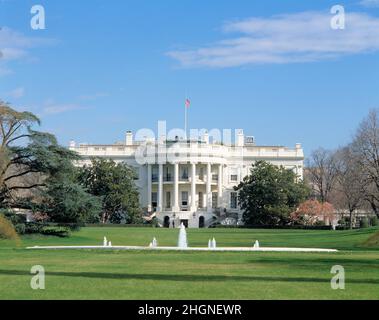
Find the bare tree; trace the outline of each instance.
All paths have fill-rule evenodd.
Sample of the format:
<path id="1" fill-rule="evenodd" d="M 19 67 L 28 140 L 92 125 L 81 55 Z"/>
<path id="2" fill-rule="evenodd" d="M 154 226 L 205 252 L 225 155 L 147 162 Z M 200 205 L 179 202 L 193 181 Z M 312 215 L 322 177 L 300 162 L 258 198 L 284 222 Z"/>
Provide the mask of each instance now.
<path id="1" fill-rule="evenodd" d="M 28 112 L 19 112 L 9 107 L 9 105 L 1 101 L 0 102 L 0 187 L 7 179 L 10 180 L 10 177 L 6 177 L 6 174 L 11 165 L 13 164 L 15 159 L 12 159 L 10 148 L 13 143 L 24 138 L 30 138 L 32 134 L 31 127 L 35 124 L 40 124 L 39 119 L 34 115 Z"/>
<path id="2" fill-rule="evenodd" d="M 353 229 L 353 224 L 354 212 L 364 204 L 365 196 L 366 175 L 365 174 L 362 166 L 357 155 L 352 151 L 351 146 L 347 146 L 338 150 L 335 156 L 337 174 L 335 190 L 339 192 L 341 201 L 340 207 L 348 209 L 350 217 L 350 228 Z"/>
<path id="3" fill-rule="evenodd" d="M 11 108 L 8 104 L 0 101 L 0 205 L 6 203 L 14 202 L 18 196 L 31 192 L 45 186 L 45 175 L 57 169 L 56 167 L 60 162 L 56 160 L 62 159 L 69 151 L 58 146 L 55 137 L 50 134 L 33 130 L 32 127 L 40 124 L 40 120 L 36 116 L 29 112 L 20 112 Z"/>
<path id="4" fill-rule="evenodd" d="M 359 162 L 366 175 L 366 189 L 365 198 L 370 204 L 375 213 L 379 216 L 379 109 L 375 109 L 370 111 L 369 115 L 363 120 L 358 129 L 353 142 L 352 147 L 353 151 L 359 159 Z"/>
<path id="5" fill-rule="evenodd" d="M 307 169 L 308 173 L 307 175 L 314 192 L 317 194 L 321 202 L 330 202 L 329 197 L 334 185 L 336 181 L 337 170 L 336 165 L 335 155 L 333 151 L 322 149 L 324 148 L 319 148 L 311 153 L 311 154 L 307 161 Z"/>

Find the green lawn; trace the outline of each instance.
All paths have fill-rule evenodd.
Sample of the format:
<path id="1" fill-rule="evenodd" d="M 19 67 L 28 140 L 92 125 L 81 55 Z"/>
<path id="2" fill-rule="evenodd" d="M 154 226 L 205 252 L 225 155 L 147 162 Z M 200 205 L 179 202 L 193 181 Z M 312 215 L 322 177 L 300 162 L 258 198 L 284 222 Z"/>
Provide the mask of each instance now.
<path id="1" fill-rule="evenodd" d="M 379 299 L 379 245 L 375 242 L 369 246 L 363 244 L 379 229 L 368 229 L 352 231 L 257 230 L 214 229 L 188 230 L 188 237 L 191 246 L 206 246 L 209 238 L 215 237 L 219 246 L 251 246 L 253 242 L 258 239 L 262 246 L 276 246 L 334 248 L 342 251 L 334 254 L 274 253 L 243 253 L 171 252 L 81 251 L 26 251 L 25 246 L 44 245 L 101 245 L 104 235 L 115 245 L 147 245 L 155 235 L 160 245 L 171 246 L 176 245 L 178 230 L 140 228 L 84 228 L 67 239 L 38 236 L 30 236 L 22 238 L 22 245 L 16 248 L 11 241 L 0 240 L 0 299 L 7 299 L 207 299 Z M 46 289 L 38 291 L 30 289 L 30 268 L 34 265 L 43 265 L 46 271 Z M 335 291 L 330 288 L 331 269 L 335 264 L 344 266 L 346 273 L 346 289 Z"/>

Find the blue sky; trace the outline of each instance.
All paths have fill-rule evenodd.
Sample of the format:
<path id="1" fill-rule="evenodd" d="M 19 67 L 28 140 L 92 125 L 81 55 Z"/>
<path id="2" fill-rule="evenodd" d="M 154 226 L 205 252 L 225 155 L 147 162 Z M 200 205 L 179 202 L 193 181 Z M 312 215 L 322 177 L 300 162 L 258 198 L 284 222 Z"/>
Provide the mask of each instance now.
<path id="1" fill-rule="evenodd" d="M 158 120 L 167 120 L 169 128 L 183 127 L 184 100 L 186 93 L 191 99 L 190 126 L 194 128 L 243 128 L 246 134 L 255 136 L 258 144 L 294 146 L 298 142 L 302 142 L 307 153 L 318 147 L 333 148 L 348 142 L 359 123 L 371 108 L 379 107 L 379 0 L 333 1 L 286 1 L 198 0 L 72 1 L 52 1 L 0 0 L 0 48 L 4 53 L 0 61 L 0 97 L 19 109 L 28 109 L 42 117 L 42 129 L 55 133 L 62 144 L 67 145 L 69 140 L 91 143 L 111 143 L 124 139 L 124 131 L 145 128 L 156 128 Z M 32 30 L 30 26 L 30 8 L 37 3 L 43 5 L 46 12 L 46 30 Z M 344 5 L 346 13 L 346 30 L 330 29 L 331 7 L 336 4 Z"/>

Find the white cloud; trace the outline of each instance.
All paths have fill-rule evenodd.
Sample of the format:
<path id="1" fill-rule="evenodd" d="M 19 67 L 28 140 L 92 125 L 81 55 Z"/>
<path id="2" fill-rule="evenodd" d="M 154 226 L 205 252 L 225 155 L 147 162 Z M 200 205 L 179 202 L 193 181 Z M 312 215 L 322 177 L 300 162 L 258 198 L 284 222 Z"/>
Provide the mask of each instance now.
<path id="1" fill-rule="evenodd" d="M 25 89 L 22 87 L 18 87 L 13 90 L 9 91 L 10 92 L 5 93 L 5 96 L 15 99 L 17 99 L 23 97 L 25 93 Z"/>
<path id="2" fill-rule="evenodd" d="M 0 62 L 0 78 L 1 76 L 5 76 L 13 73 L 12 72 L 9 68 L 5 67 L 7 66 L 2 66 Z"/>
<path id="3" fill-rule="evenodd" d="M 43 114 L 47 115 L 51 115 L 64 113 L 69 111 L 73 111 L 83 109 L 85 108 L 81 106 L 76 104 L 62 104 L 48 103 L 43 109 Z"/>
<path id="4" fill-rule="evenodd" d="M 228 34 L 235 33 L 239 35 L 203 47 L 191 50 L 179 50 L 168 52 L 168 55 L 176 60 L 184 67 L 211 67 L 218 68 L 233 67 L 253 64 L 309 62 L 341 57 L 345 55 L 371 52 L 379 50 L 379 19 L 362 13 L 346 13 L 346 27 L 343 31 L 331 29 L 330 22 L 333 15 L 327 12 L 303 12 L 301 13 L 280 15 L 267 18 L 254 18 L 224 24 L 223 31 Z"/>
<path id="5" fill-rule="evenodd" d="M 379 0 L 363 0 L 358 3 L 362 5 L 362 6 L 369 7 L 379 7 Z"/>
<path id="6" fill-rule="evenodd" d="M 28 37 L 22 34 L 7 27 L 2 27 L 0 30 L 0 75 L 8 74 L 12 72 L 7 65 L 12 61 L 24 59 L 24 58 L 29 56 L 29 50 L 34 47 L 54 43 L 55 41 L 51 39 L 45 39 L 34 37 Z"/>
<path id="7" fill-rule="evenodd" d="M 98 100 L 96 99 L 101 98 L 109 96 L 109 94 L 104 92 L 97 92 L 99 93 L 89 94 L 82 95 L 78 98 L 81 100 L 88 101 Z"/>

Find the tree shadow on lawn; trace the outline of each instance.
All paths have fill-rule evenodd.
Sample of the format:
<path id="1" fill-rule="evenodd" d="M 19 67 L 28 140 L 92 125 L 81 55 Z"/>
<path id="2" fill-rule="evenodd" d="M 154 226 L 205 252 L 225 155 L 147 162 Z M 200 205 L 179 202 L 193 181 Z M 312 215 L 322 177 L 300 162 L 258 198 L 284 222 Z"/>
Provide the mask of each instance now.
<path id="1" fill-rule="evenodd" d="M 46 276 L 57 276 L 68 277 L 115 280 L 143 280 L 166 281 L 170 281 L 181 282 L 185 281 L 190 282 L 239 282 L 254 281 L 277 282 L 302 282 L 325 283 L 325 284 L 330 283 L 330 279 L 298 277 L 289 277 L 257 276 L 235 276 L 213 275 L 179 275 L 157 274 L 130 274 L 87 272 L 46 272 Z M 32 276 L 29 272 L 18 270 L 0 270 L 0 275 L 21 276 Z M 349 279 L 347 282 L 351 284 L 372 284 L 374 285 L 379 284 L 379 279 Z"/>
<path id="2" fill-rule="evenodd" d="M 344 266 L 348 266 L 348 265 L 356 267 L 360 266 L 373 267 L 379 268 L 379 259 L 364 259 L 360 260 L 354 259 L 346 259 L 337 257 L 333 258 L 314 258 L 310 257 L 309 259 L 295 258 L 290 258 L 286 259 L 280 258 L 271 258 L 265 257 L 267 258 L 258 258 L 255 260 L 249 260 L 248 263 L 253 264 L 261 263 L 264 264 L 282 264 L 289 265 L 293 267 L 298 266 L 306 266 L 317 265 L 317 266 L 321 265 L 323 266 L 328 265 L 332 266 L 338 264 Z"/>

